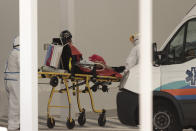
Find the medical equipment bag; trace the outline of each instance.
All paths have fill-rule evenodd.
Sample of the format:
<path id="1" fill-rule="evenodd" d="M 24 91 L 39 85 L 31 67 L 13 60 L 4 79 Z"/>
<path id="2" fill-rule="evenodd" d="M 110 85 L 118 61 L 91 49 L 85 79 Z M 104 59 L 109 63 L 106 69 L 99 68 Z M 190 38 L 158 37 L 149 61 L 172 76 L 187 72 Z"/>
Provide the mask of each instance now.
<path id="1" fill-rule="evenodd" d="M 58 45 L 50 44 L 48 47 L 45 60 L 45 64 L 46 66 L 50 66 L 55 68 L 59 68 L 60 62 L 61 57 L 63 48 L 65 46 Z"/>

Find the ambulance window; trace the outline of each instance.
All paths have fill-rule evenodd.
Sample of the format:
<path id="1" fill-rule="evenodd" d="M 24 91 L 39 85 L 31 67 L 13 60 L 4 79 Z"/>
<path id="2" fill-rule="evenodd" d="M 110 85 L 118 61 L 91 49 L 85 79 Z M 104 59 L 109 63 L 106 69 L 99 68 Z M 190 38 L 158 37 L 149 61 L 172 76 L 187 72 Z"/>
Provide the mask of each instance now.
<path id="1" fill-rule="evenodd" d="M 196 19 L 192 20 L 188 22 L 187 33 L 186 41 L 185 50 L 185 56 L 186 60 L 188 60 L 192 59 L 196 57 Z"/>
<path id="2" fill-rule="evenodd" d="M 184 42 L 185 26 L 183 26 L 177 33 L 171 41 L 169 45 L 171 46 L 169 46 L 168 57 L 168 64 L 182 63 L 182 62 L 184 59 L 183 55 L 184 53 L 184 47 L 183 49 Z"/>

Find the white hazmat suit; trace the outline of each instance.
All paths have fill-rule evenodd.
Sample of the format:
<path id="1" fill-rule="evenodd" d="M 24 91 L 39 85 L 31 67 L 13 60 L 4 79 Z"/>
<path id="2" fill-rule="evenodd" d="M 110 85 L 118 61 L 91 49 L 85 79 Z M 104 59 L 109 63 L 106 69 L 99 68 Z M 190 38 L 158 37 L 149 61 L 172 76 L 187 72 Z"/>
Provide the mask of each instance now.
<path id="1" fill-rule="evenodd" d="M 9 104 L 8 111 L 8 130 L 15 130 L 19 128 L 20 122 L 20 54 L 19 41 L 19 37 L 16 37 L 13 44 L 13 49 L 8 57 L 6 65 L 5 74 L 5 87 L 8 93 L 8 99 Z"/>
<path id="2" fill-rule="evenodd" d="M 130 53 L 127 59 L 125 64 L 126 70 L 127 71 L 133 67 L 138 64 L 139 60 L 139 47 L 138 40 L 134 42 L 134 47 L 132 48 Z"/>

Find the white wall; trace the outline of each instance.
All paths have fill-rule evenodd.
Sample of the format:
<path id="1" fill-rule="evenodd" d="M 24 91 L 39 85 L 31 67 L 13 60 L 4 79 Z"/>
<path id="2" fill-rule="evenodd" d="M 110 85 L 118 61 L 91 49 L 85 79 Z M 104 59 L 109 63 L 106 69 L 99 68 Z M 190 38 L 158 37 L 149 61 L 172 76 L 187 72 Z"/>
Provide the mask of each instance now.
<path id="1" fill-rule="evenodd" d="M 114 65 L 116 66 L 124 64 L 126 58 L 129 53 L 131 46 L 129 42 L 129 38 L 132 33 L 138 32 L 138 4 L 137 0 L 84 0 L 80 1 L 76 1 L 76 37 L 76 44 L 87 59 L 91 55 L 95 53 L 103 56 L 106 61 L 108 65 Z"/>
<path id="2" fill-rule="evenodd" d="M 51 43 L 53 37 L 58 37 L 59 35 L 61 24 L 60 7 L 60 0 L 39 0 L 38 3 L 38 53 L 39 59 L 38 57 L 39 63 L 39 65 L 43 64 L 43 61 L 45 57 L 45 52 L 43 49 L 43 44 L 47 43 Z"/>
<path id="3" fill-rule="evenodd" d="M 157 42 L 158 47 L 162 47 L 160 46 L 162 45 L 173 30 L 180 22 L 184 17 L 189 10 L 196 2 L 195 0 L 154 0 L 153 7 L 153 38 L 154 42 Z"/>

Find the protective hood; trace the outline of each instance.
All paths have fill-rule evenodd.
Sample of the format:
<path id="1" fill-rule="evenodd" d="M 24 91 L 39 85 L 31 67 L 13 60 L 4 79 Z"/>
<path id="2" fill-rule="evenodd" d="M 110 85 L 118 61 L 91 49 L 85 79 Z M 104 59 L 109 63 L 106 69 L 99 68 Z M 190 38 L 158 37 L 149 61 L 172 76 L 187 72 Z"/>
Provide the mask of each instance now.
<path id="1" fill-rule="evenodd" d="M 14 40 L 13 44 L 13 48 L 15 48 L 19 46 L 20 46 L 19 40 L 19 36 L 17 36 Z"/>

